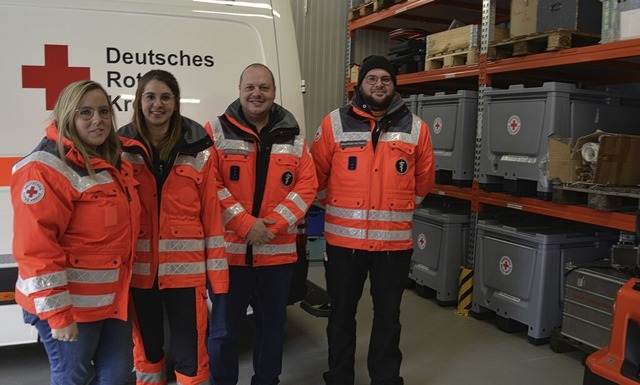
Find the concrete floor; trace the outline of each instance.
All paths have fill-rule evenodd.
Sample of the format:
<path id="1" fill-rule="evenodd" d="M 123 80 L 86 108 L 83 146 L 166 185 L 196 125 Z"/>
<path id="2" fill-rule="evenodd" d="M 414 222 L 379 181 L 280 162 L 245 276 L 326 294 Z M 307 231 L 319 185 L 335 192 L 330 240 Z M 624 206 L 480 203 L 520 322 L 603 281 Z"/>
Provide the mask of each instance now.
<path id="1" fill-rule="evenodd" d="M 403 298 L 402 315 L 403 333 L 401 347 L 404 356 L 402 374 L 407 385 L 578 385 L 582 384 L 583 368 L 582 364 L 583 354 L 576 352 L 559 354 L 550 350 L 549 345 L 534 346 L 528 342 L 526 332 L 510 334 L 497 329 L 492 321 L 459 316 L 453 307 L 440 307 L 434 301 L 421 297 L 413 290 L 406 290 Z M 325 333 L 327 319 L 311 316 L 296 305 L 289 307 L 283 374 L 280 378 L 282 384 L 322 385 L 322 372 L 326 370 L 326 359 L 327 351 Z M 45 354 L 41 347 L 36 344 L 25 346 L 0 348 L 0 385 L 48 385 L 48 366 Z M 356 355 L 356 385 L 369 385 L 369 380 L 366 368 L 366 356 L 372 308 L 369 294 L 365 291 L 358 314 L 358 343 Z M 249 384 L 252 373 L 251 350 L 249 346 L 244 346 L 241 354 L 240 379 L 239 384 Z M 321 262 L 312 262 L 309 274 L 310 280 L 324 286 L 323 271 Z"/>

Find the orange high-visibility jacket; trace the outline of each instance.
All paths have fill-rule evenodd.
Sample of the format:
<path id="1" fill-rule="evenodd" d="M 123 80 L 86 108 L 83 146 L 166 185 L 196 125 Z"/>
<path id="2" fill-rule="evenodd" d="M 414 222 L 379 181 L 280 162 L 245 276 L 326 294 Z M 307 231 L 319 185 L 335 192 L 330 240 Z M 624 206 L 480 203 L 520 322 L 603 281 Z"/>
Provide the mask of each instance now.
<path id="1" fill-rule="evenodd" d="M 379 122 L 367 112 L 353 104 L 335 110 L 325 117 L 317 131 L 311 149 L 317 171 L 319 186 L 317 198 L 325 205 L 325 238 L 327 243 L 341 247 L 372 251 L 386 251 L 412 249 L 412 218 L 414 209 L 429 191 L 434 182 L 434 160 L 428 125 L 408 110 L 400 96 L 396 95 L 386 115 Z M 375 151 L 372 142 L 372 135 L 377 129 L 380 133 Z"/>
<path id="2" fill-rule="evenodd" d="M 305 138 L 292 114 L 274 103 L 271 112 L 271 119 L 275 123 L 263 129 L 269 129 L 268 136 L 271 144 L 262 142 L 257 133 L 251 129 L 239 113 L 240 103 L 237 99 L 224 114 L 206 125 L 206 129 L 213 134 L 215 146 L 216 177 L 224 224 L 227 257 L 231 265 L 245 265 L 260 266 L 292 263 L 297 260 L 296 245 L 297 225 L 304 217 L 316 194 L 317 182 L 313 161 L 310 156 Z M 277 236 L 267 244 L 252 246 L 252 260 L 246 261 L 247 247 L 245 238 L 258 217 L 276 221 L 266 228 Z M 257 194 L 263 197 L 258 211 L 253 208 Z M 258 162 L 268 163 L 267 175 L 262 174 L 265 168 L 256 166 Z M 260 161 L 262 156 L 269 158 Z M 263 182 L 256 183 L 257 178 Z"/>
<path id="3" fill-rule="evenodd" d="M 139 192 L 142 207 L 141 226 L 133 269 L 132 287 L 146 289 L 151 288 L 157 276 L 159 289 L 204 286 L 208 278 L 214 293 L 226 293 L 228 289 L 228 267 L 224 252 L 224 242 L 221 219 L 211 156 L 211 138 L 201 125 L 183 116 L 183 137 L 172 153 L 170 160 L 171 170 L 158 195 L 158 186 L 149 155 L 132 123 L 119 129 L 119 134 L 124 137 L 124 157 L 133 164 L 134 175 L 140 184 Z"/>
<path id="4" fill-rule="evenodd" d="M 91 322 L 112 318 L 126 320 L 131 269 L 139 224 L 140 208 L 136 185 L 130 164 L 122 159 L 119 170 L 101 158 L 92 158 L 91 163 L 97 175 L 91 176 L 85 166 L 84 159 L 71 142 L 65 139 L 66 161 L 60 158 L 57 150 L 58 130 L 53 122 L 46 130 L 46 136 L 34 151 L 14 166 L 11 178 L 11 196 L 14 213 L 13 254 L 18 265 L 19 275 L 16 285 L 16 302 L 29 312 L 48 322 L 51 327 L 57 329 L 65 327 L 74 322 Z"/>

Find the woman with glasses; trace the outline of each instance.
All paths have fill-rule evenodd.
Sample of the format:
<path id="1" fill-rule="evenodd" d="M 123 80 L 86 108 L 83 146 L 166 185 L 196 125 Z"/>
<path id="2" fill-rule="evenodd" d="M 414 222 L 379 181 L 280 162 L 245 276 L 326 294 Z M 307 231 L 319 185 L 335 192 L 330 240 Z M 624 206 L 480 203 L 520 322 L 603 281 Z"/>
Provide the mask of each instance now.
<path id="1" fill-rule="evenodd" d="M 164 340 L 164 317 L 166 313 L 170 336 L 171 356 L 175 361 L 175 372 L 178 383 L 184 385 L 209 384 L 208 357 L 205 346 L 207 322 L 207 280 L 214 293 L 226 293 L 228 289 L 228 272 L 225 258 L 221 216 L 210 155 L 213 141 L 202 126 L 180 114 L 180 90 L 174 75 L 162 70 L 152 70 L 141 78 L 136 92 L 132 122 L 118 130 L 124 140 L 125 157 L 133 163 L 134 175 L 140 184 L 140 196 L 142 207 L 141 226 L 132 275 L 132 295 L 134 311 L 134 354 L 135 368 L 139 385 L 166 384 Z"/>
<path id="2" fill-rule="evenodd" d="M 96 82 L 86 80 L 70 84 L 62 91 L 53 111 L 52 121 L 46 129 L 44 138 L 34 151 L 14 166 L 11 182 L 11 195 L 14 213 L 13 254 L 18 264 L 19 276 L 16 285 L 16 302 L 24 308 L 25 321 L 34 325 L 47 352 L 51 368 L 51 385 L 124 384 L 132 372 L 132 330 L 128 312 L 129 288 L 134 251 L 139 227 L 140 206 L 131 164 L 121 159 L 121 143 L 116 133 L 112 109 L 106 91 Z"/>

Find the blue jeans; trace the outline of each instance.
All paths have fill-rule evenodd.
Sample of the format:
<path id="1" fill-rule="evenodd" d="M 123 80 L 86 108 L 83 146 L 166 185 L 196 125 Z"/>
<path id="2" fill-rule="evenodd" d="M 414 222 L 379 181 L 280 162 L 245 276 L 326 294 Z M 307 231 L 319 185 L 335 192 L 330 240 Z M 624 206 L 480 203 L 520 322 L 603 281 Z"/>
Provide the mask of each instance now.
<path id="1" fill-rule="evenodd" d="M 212 308 L 208 342 L 208 347 L 212 385 L 235 385 L 238 381 L 238 343 L 242 321 L 246 315 L 247 307 L 250 303 L 254 313 L 253 354 L 253 362 L 254 374 L 251 380 L 251 385 L 270 385 L 279 383 L 279 376 L 282 370 L 282 359 L 285 336 L 286 308 L 294 264 L 281 265 L 257 267 L 239 266 L 229 266 L 230 286 L 228 294 L 211 294 Z"/>
<path id="2" fill-rule="evenodd" d="M 78 341 L 72 342 L 65 342 L 53 339 L 49 323 L 25 311 L 24 316 L 25 322 L 34 325 L 38 331 L 41 343 L 43 343 L 49 359 L 51 375 L 50 385 L 124 385 L 133 371 L 132 334 L 131 323 L 115 319 L 108 319 L 100 321 L 78 323 L 79 333 Z"/>

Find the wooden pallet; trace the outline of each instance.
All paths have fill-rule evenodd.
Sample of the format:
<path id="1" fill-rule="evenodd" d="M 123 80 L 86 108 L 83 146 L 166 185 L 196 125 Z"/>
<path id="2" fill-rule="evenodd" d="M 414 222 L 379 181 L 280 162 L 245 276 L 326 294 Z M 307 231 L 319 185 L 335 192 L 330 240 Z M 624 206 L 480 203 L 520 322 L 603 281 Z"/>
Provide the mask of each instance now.
<path id="1" fill-rule="evenodd" d="M 389 7 L 396 4 L 406 0 L 369 0 L 364 3 L 353 8 L 349 10 L 348 16 L 348 20 L 351 21 L 360 18 Z"/>
<path id="2" fill-rule="evenodd" d="M 463 65 L 478 63 L 479 59 L 479 51 L 476 49 L 471 49 L 467 50 L 463 50 L 459 51 L 438 53 L 437 55 L 430 56 L 425 59 L 425 71 L 436 69 L 447 68 Z"/>
<path id="3" fill-rule="evenodd" d="M 587 33 L 571 30 L 557 29 L 551 31 L 522 36 L 515 37 L 498 42 L 489 46 L 488 55 L 490 59 L 500 59 L 510 57 L 527 55 L 550 51 L 556 51 L 568 48 L 585 46 L 597 44 L 600 38 L 598 34 Z"/>
<path id="4" fill-rule="evenodd" d="M 552 332 L 549 343 L 550 343 L 550 349 L 556 353 L 565 353 L 573 351 L 579 351 L 582 353 L 584 360 L 589 355 L 597 350 L 591 346 L 585 344 L 570 337 L 563 335 L 560 327 L 556 327 Z"/>
<path id="5" fill-rule="evenodd" d="M 590 208 L 604 211 L 633 212 L 640 207 L 640 187 L 621 187 L 594 185 L 585 183 L 571 183 L 573 184 L 557 185 L 553 185 L 552 201 L 556 203 L 586 206 Z"/>

